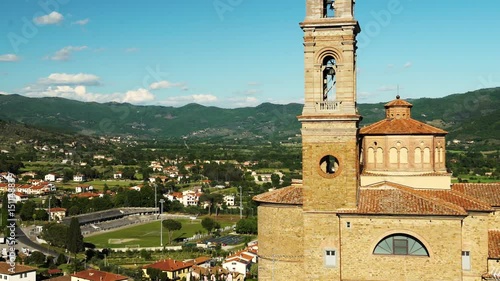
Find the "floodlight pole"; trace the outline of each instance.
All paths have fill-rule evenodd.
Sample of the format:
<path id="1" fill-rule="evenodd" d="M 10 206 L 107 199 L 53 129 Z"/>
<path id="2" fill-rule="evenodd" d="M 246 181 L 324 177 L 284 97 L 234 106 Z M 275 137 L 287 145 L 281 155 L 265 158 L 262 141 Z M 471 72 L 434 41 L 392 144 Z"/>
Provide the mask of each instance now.
<path id="1" fill-rule="evenodd" d="M 51 221 L 51 195 L 49 191 L 49 195 L 48 202 L 49 202 L 48 207 L 49 219 L 48 217 L 49 224 Z"/>
<path id="2" fill-rule="evenodd" d="M 162 231 L 163 227 L 162 223 L 163 219 L 162 218 L 163 208 L 163 204 L 165 201 L 164 199 L 160 199 L 159 201 L 161 205 L 160 216 L 160 243 L 162 248 L 163 246 L 163 236 Z"/>
<path id="3" fill-rule="evenodd" d="M 243 210 L 242 197 L 242 188 L 243 187 L 239 186 L 240 192 L 240 218 L 241 220 L 243 216 L 242 214 Z"/>

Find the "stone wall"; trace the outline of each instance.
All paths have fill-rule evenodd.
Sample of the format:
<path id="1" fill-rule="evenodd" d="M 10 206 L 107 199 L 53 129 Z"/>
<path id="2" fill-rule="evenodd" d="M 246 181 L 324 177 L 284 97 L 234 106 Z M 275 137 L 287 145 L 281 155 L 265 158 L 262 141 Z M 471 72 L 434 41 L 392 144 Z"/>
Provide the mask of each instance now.
<path id="1" fill-rule="evenodd" d="M 303 221 L 302 210 L 300 207 L 288 205 L 281 205 L 261 204 L 258 208 L 258 221 L 259 265 L 259 280 L 271 280 L 275 281 L 282 280 L 304 280 L 302 277 L 304 272 L 303 267 Z"/>
<path id="2" fill-rule="evenodd" d="M 434 217 L 372 217 L 341 216 L 341 256 L 342 280 L 405 280 L 409 281 L 430 280 L 462 280 L 461 257 L 461 245 L 462 241 L 461 220 L 456 218 L 445 219 Z M 379 255 L 373 253 L 377 243 L 387 236 L 396 233 L 404 233 L 415 237 L 425 245 L 429 253 L 429 257 L 421 256 Z M 350 228 L 346 228 L 347 222 L 350 222 Z"/>

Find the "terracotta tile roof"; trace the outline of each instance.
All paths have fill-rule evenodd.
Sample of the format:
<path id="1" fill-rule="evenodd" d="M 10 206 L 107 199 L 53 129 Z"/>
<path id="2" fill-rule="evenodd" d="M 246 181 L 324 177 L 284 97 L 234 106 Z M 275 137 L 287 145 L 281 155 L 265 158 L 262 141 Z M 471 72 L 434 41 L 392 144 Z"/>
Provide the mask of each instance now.
<path id="1" fill-rule="evenodd" d="M 187 264 L 194 265 L 199 265 L 207 262 L 211 260 L 211 258 L 209 257 L 201 256 L 203 257 L 198 257 L 194 259 L 188 260 L 183 261 Z"/>
<path id="2" fill-rule="evenodd" d="M 414 106 L 410 103 L 406 101 L 399 98 L 399 96 L 397 96 L 396 99 L 391 101 L 384 105 L 384 107 L 412 107 Z"/>
<path id="3" fill-rule="evenodd" d="M 492 259 L 500 259 L 500 230 L 489 230 L 488 235 L 488 257 Z"/>
<path id="4" fill-rule="evenodd" d="M 227 270 L 220 266 L 216 266 L 214 267 L 208 268 L 197 266 L 192 266 L 193 272 L 197 273 L 199 275 L 203 275 L 222 274 L 227 274 L 230 272 Z"/>
<path id="5" fill-rule="evenodd" d="M 405 119 L 399 119 L 387 118 L 360 129 L 360 135 L 399 135 L 422 134 L 438 134 L 440 135 L 447 134 L 447 132 L 443 130 L 424 123 L 411 118 Z"/>
<path id="6" fill-rule="evenodd" d="M 495 183 L 458 183 L 452 184 L 452 189 L 456 191 L 461 192 L 467 195 L 478 199 L 489 204 L 494 207 L 500 207 L 500 181 Z"/>
<path id="7" fill-rule="evenodd" d="M 0 262 L 0 272 L 1 274 L 12 275 L 27 272 L 36 271 L 36 268 L 24 265 L 16 264 L 14 270 L 15 274 L 8 270 L 11 269 L 11 265 L 5 262 Z"/>
<path id="8" fill-rule="evenodd" d="M 110 281 L 127 280 L 128 278 L 127 276 L 101 271 L 93 269 L 86 269 L 88 270 L 81 271 L 74 274 L 71 274 L 71 276 L 83 279 L 94 281 Z"/>
<path id="9" fill-rule="evenodd" d="M 260 194 L 253 197 L 253 200 L 262 203 L 288 204 L 291 205 L 302 205 L 303 200 L 302 199 L 302 186 L 298 185 L 297 186 L 293 185 L 295 186 L 291 186 Z"/>
<path id="10" fill-rule="evenodd" d="M 192 264 L 174 260 L 172 259 L 167 259 L 169 260 L 165 260 L 159 261 L 155 263 L 144 266 L 143 268 L 154 268 L 158 269 L 162 271 L 174 272 L 182 269 L 191 267 Z"/>
<path id="11" fill-rule="evenodd" d="M 62 275 L 64 276 L 60 276 L 47 279 L 44 281 L 71 281 L 71 276 L 69 275 Z"/>
<path id="12" fill-rule="evenodd" d="M 390 215 L 436 215 L 459 216 L 464 216 L 468 213 L 461 207 L 436 197 L 432 197 L 424 193 L 405 186 L 388 182 L 380 183 L 360 188 L 359 200 L 357 209 L 353 210 L 342 210 L 343 213 Z"/>
<path id="13" fill-rule="evenodd" d="M 459 206 L 463 208 L 468 211 L 493 211 L 493 208 L 489 204 L 482 201 L 476 198 L 472 197 L 460 192 L 452 190 L 432 190 L 418 190 L 417 191 L 427 195 L 427 196 L 444 200 L 448 202 Z"/>

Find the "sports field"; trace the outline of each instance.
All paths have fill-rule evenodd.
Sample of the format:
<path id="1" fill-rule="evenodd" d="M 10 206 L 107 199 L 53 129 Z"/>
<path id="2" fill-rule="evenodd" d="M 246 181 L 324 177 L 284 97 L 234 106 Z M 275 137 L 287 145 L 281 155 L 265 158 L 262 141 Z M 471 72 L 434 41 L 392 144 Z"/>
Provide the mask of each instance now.
<path id="1" fill-rule="evenodd" d="M 161 225 L 160 221 L 156 221 L 150 223 L 132 226 L 128 228 L 103 233 L 84 238 L 84 241 L 94 244 L 97 248 L 122 248 L 129 247 L 133 248 L 140 247 L 160 247 L 161 243 L 160 236 L 161 231 L 160 227 Z M 198 232 L 206 233 L 206 231 L 201 225 L 201 220 L 192 221 L 178 219 L 182 224 L 182 229 L 173 233 L 172 240 L 178 240 L 182 241 L 185 238 L 191 237 Z M 218 220 L 222 227 L 233 225 L 236 221 L 221 219 L 223 220 Z M 168 245 L 168 234 L 165 228 L 163 228 L 163 246 Z"/>

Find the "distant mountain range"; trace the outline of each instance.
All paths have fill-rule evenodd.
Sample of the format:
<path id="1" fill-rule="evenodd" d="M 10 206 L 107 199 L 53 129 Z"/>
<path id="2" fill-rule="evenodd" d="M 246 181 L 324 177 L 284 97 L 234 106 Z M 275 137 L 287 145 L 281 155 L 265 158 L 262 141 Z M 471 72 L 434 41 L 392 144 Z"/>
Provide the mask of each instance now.
<path id="1" fill-rule="evenodd" d="M 301 114 L 303 104 L 280 105 L 265 103 L 255 107 L 228 109 L 191 104 L 182 107 L 140 106 L 130 104 L 83 102 L 68 99 L 48 97 L 44 98 L 30 98 L 18 95 L 0 95 L 0 120 L 20 123 L 41 129 L 66 133 L 74 133 L 97 136 L 105 135 L 110 136 L 130 135 L 141 139 L 165 139 L 194 138 L 206 141 L 232 141 L 237 140 L 244 143 L 297 140 L 300 133 L 300 124 L 296 117 Z M 500 143 L 500 88 L 485 89 L 433 99 L 427 98 L 407 100 L 413 104 L 412 117 L 448 131 L 448 139 L 480 140 L 495 144 Z M 363 118 L 361 127 L 384 118 L 384 103 L 376 104 L 359 104 L 358 109 Z"/>

